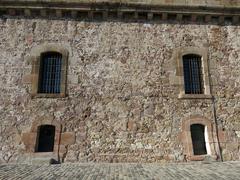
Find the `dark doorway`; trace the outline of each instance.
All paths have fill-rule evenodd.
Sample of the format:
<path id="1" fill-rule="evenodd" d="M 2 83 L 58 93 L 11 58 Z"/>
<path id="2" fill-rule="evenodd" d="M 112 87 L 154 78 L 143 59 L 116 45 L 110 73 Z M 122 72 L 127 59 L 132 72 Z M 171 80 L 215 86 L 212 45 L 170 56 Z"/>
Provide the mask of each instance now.
<path id="1" fill-rule="evenodd" d="M 207 154 L 206 147 L 204 131 L 205 131 L 205 126 L 204 126 L 200 124 L 194 124 L 192 125 L 191 126 L 191 135 L 193 147 L 194 155 L 202 155 Z"/>
<path id="2" fill-rule="evenodd" d="M 36 152 L 53 152 L 54 146 L 55 129 L 55 126 L 49 125 L 43 125 L 38 128 L 38 139 L 36 148 Z"/>

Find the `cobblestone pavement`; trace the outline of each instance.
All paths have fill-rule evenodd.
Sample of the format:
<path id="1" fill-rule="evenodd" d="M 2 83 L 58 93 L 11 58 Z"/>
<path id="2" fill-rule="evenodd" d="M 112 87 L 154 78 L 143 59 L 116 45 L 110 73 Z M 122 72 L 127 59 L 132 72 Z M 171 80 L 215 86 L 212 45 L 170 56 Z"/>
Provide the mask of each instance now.
<path id="1" fill-rule="evenodd" d="M 0 179 L 2 180 L 9 179 L 13 180 L 17 179 L 38 180 L 43 180 L 48 179 L 53 180 L 58 179 L 56 180 L 70 179 L 68 180 L 83 179 L 89 180 L 102 179 L 132 179 L 137 180 L 144 179 L 177 180 L 181 179 L 198 180 L 196 179 L 211 180 L 221 180 L 225 179 L 230 180 L 235 180 L 240 179 L 240 162 L 226 162 L 222 163 L 216 162 L 207 164 L 199 163 L 173 164 L 161 165 L 163 164 L 102 164 L 104 163 L 96 164 L 73 164 L 51 165 L 18 165 L 10 164 L 0 165 Z"/>

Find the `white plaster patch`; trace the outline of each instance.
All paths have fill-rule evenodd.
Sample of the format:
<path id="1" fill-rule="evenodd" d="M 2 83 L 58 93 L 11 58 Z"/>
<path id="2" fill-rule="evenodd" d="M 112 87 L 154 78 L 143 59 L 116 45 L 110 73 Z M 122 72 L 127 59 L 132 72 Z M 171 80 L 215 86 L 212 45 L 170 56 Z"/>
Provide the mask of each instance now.
<path id="1" fill-rule="evenodd" d="M 239 139 L 240 137 L 240 131 L 235 131 L 236 134 Z"/>

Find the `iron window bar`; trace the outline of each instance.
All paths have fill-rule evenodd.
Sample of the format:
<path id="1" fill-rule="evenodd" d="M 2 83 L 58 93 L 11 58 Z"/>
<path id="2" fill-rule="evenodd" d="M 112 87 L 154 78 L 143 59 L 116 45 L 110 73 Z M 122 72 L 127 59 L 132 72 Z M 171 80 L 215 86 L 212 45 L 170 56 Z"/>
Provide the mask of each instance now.
<path id="1" fill-rule="evenodd" d="M 184 78 L 185 94 L 203 94 L 203 81 L 202 68 L 201 57 L 197 55 L 191 54 L 183 56 L 183 64 Z"/>
<path id="2" fill-rule="evenodd" d="M 55 94 L 60 93 L 61 81 L 61 75 L 62 59 L 62 55 L 58 53 L 54 52 L 49 52 L 41 55 L 40 67 L 39 86 L 38 93 L 44 93 Z"/>

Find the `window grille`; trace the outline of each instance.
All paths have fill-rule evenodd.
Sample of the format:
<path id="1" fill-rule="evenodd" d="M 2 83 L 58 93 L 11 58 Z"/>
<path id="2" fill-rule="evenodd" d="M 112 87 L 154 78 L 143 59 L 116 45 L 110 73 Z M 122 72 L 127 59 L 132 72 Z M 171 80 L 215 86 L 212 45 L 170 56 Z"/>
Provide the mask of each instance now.
<path id="1" fill-rule="evenodd" d="M 61 54 L 53 52 L 49 52 L 41 55 L 41 59 L 40 63 L 39 90 L 38 88 L 39 93 L 60 93 L 61 77 L 62 56 Z"/>
<path id="2" fill-rule="evenodd" d="M 202 76 L 203 78 L 202 72 L 202 68 L 201 57 L 197 55 L 195 55 L 189 54 L 191 55 L 187 55 L 183 56 L 183 64 L 184 76 L 185 94 L 203 94 L 203 81 Z"/>

